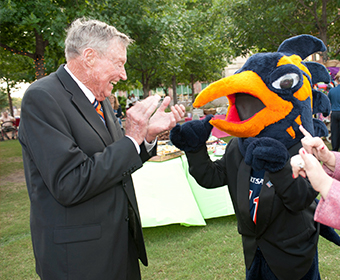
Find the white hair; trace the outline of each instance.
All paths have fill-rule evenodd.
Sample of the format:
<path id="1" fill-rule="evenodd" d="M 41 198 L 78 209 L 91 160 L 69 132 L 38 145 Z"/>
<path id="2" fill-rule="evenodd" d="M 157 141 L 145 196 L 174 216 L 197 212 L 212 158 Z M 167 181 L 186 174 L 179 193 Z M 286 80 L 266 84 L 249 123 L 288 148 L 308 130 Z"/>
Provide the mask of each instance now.
<path id="1" fill-rule="evenodd" d="M 65 42 L 65 56 L 67 61 L 80 55 L 84 49 L 88 48 L 92 48 L 98 52 L 102 55 L 106 53 L 106 51 L 111 44 L 113 40 L 119 40 L 126 48 L 133 40 L 126 35 L 118 31 L 116 28 L 105 23 L 97 20 L 88 20 L 85 18 L 79 18 L 73 22 L 67 31 L 67 36 Z"/>

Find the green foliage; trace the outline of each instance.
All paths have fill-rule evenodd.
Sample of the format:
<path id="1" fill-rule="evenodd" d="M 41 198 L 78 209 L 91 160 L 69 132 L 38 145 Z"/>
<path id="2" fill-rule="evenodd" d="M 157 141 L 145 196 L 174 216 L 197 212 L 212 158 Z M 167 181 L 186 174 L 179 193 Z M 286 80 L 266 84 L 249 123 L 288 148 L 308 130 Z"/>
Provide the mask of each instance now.
<path id="1" fill-rule="evenodd" d="M 0 77 L 4 78 L 7 81 L 11 84 L 15 85 L 17 83 L 27 81 L 32 81 L 34 78 L 34 68 L 33 61 L 27 57 L 23 56 L 17 55 L 10 51 L 0 47 Z"/>
<path id="2" fill-rule="evenodd" d="M 216 9 L 212 1 L 186 1 L 182 0 L 164 1 L 122 1 L 102 12 L 106 15 L 121 15 L 119 18 L 114 16 L 107 19 L 121 30 L 128 34 L 135 41 L 128 51 L 128 59 L 126 67 L 129 79 L 133 82 L 137 80 L 142 84 L 145 98 L 150 90 L 159 87 L 170 87 L 173 76 L 178 76 L 178 82 L 189 84 L 194 76 L 194 82 L 201 80 L 215 80 L 221 77 L 221 71 L 226 64 L 228 55 L 227 42 L 223 29 L 224 15 Z"/>
<path id="3" fill-rule="evenodd" d="M 102 7 L 106 7 L 101 0 L 95 2 L 83 0 L 58 1 L 46 0 L 37 1 L 33 0 L 21 1 L 23 0 L 5 0 L 0 2 L 0 18 L 1 26 L 0 35 L 1 47 L 7 46 L 15 53 L 22 56 L 30 57 L 32 64 L 37 62 L 39 59 L 45 61 L 46 74 L 56 70 L 57 66 L 64 61 L 64 46 L 65 30 L 74 19 L 86 15 L 93 15 L 97 17 L 102 9 Z"/>
<path id="4" fill-rule="evenodd" d="M 114 24 L 124 32 L 128 34 L 135 42 L 130 47 L 128 51 L 128 61 L 126 67 L 129 79 L 133 81 L 139 80 L 142 85 L 146 96 L 149 90 L 155 88 L 165 80 L 159 78 L 160 73 L 164 73 L 165 65 L 172 57 L 169 52 L 167 46 L 169 45 L 177 45 L 175 40 L 169 41 L 169 36 L 174 39 L 173 32 L 181 22 L 176 21 L 181 11 L 179 7 L 180 1 L 172 1 L 171 5 L 166 1 L 157 1 L 119 1 L 118 5 L 106 11 L 112 14 L 122 15 Z"/>
<path id="5" fill-rule="evenodd" d="M 17 55 L 7 50 L 0 48 L 0 76 L 5 85 L 5 89 L 1 89 L 0 100 L 0 107 L 1 109 L 9 107 L 11 113 L 13 104 L 11 96 L 11 91 L 19 86 L 19 83 L 32 80 L 34 76 L 34 68 L 28 57 L 24 56 Z"/>
<path id="6" fill-rule="evenodd" d="M 123 114 L 125 115 L 126 111 L 126 101 L 128 99 L 124 96 L 118 96 L 118 101 L 121 106 Z"/>
<path id="7" fill-rule="evenodd" d="M 0 111 L 1 111 L 8 106 L 8 100 L 7 95 L 4 89 L 2 88 L 0 88 Z"/>
<path id="8" fill-rule="evenodd" d="M 238 55 L 246 54 L 255 49 L 255 51 L 276 51 L 281 42 L 285 39 L 300 34 L 308 34 L 316 36 L 323 40 L 328 47 L 331 55 L 340 50 L 339 38 L 340 18 L 337 7 L 340 7 L 336 0 L 293 0 L 268 0 L 264 1 L 248 0 L 240 0 L 236 1 L 229 1 L 226 7 L 230 21 L 227 27 L 230 38 L 231 45 Z M 323 14 L 322 7 L 323 3 L 326 3 L 326 9 Z M 226 1 L 218 0 L 222 3 Z"/>
<path id="9" fill-rule="evenodd" d="M 43 60 L 46 74 L 56 70 L 59 65 L 65 62 L 64 49 L 65 30 L 74 19 L 84 16 L 101 20 L 114 25 L 121 31 L 129 35 L 135 42 L 128 50 L 128 60 L 126 66 L 128 80 L 117 84 L 114 88 L 128 91 L 134 88 L 143 88 L 145 97 L 149 91 L 158 87 L 169 88 L 172 84 L 172 78 L 176 77 L 177 82 L 188 85 L 197 81 L 212 82 L 222 77 L 222 71 L 232 57 L 258 51 L 275 51 L 283 40 L 294 35 L 305 33 L 322 37 L 325 31 L 327 36 L 321 39 L 327 42 L 330 59 L 340 59 L 340 38 L 338 30 L 340 29 L 339 0 L 268 0 L 264 1 L 248 0 L 170 0 L 128 0 L 104 1 L 82 0 L 60 1 L 43 0 L 39 1 L 5 0 L 0 2 L 0 50 L 4 53 L 4 46 L 18 57 L 25 58 L 15 64 L 21 67 L 12 67 L 20 78 L 29 82 L 35 79 L 35 63 L 39 57 Z M 326 20 L 322 17 L 322 2 L 326 2 Z M 7 62 L 8 54 L 0 56 L 0 63 Z M 26 71 L 15 71 L 22 68 Z"/>
<path id="10" fill-rule="evenodd" d="M 113 92 L 115 92 L 118 90 L 123 91 L 127 91 L 127 92 L 131 91 L 135 89 L 140 89 L 142 88 L 142 84 L 137 80 L 132 79 L 128 78 L 129 79 L 125 80 L 126 81 L 121 80 L 116 84 L 115 84 L 113 88 Z"/>
<path id="11" fill-rule="evenodd" d="M 227 64 L 232 54 L 225 31 L 225 26 L 226 10 L 221 6 L 216 4 L 212 4 L 211 1 L 205 1 L 201 0 L 189 5 L 192 9 L 188 10 L 189 18 L 188 20 L 191 28 L 186 29 L 184 35 L 185 41 L 183 51 L 184 62 L 183 71 L 180 75 L 180 79 L 184 80 L 186 84 L 198 81 L 205 81 L 210 82 L 222 78 L 222 71 Z"/>

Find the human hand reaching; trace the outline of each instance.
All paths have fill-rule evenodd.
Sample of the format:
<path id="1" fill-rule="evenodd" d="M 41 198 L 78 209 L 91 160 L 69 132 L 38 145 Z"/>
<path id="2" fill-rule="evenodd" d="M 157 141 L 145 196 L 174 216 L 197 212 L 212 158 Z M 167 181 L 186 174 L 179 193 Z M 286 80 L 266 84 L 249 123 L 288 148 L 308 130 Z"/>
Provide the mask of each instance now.
<path id="1" fill-rule="evenodd" d="M 305 178 L 307 176 L 312 186 L 316 191 L 320 192 L 325 199 L 331 186 L 333 181 L 333 179 L 329 176 L 326 173 L 323 169 L 320 163 L 313 155 L 309 153 L 303 148 L 301 148 L 298 155 L 296 155 L 291 158 L 291 163 L 293 175 L 293 178 L 297 178 L 300 175 Z"/>
<path id="2" fill-rule="evenodd" d="M 165 131 L 170 130 L 184 117 L 185 112 L 185 108 L 183 105 L 179 105 L 171 106 L 171 112 L 165 112 L 165 110 L 168 106 L 170 104 L 171 98 L 168 96 L 164 98 L 164 99 L 160 106 L 157 110 L 152 116 L 149 121 L 147 133 L 145 138 L 147 142 L 151 143 L 157 136 L 159 134 Z"/>
<path id="3" fill-rule="evenodd" d="M 335 163 L 335 157 L 333 153 L 329 151 L 329 150 L 323 141 L 320 137 L 313 137 L 301 124 L 299 128 L 305 137 L 301 139 L 302 146 L 308 154 L 312 154 L 320 161 L 327 165 L 330 169 L 334 171 Z"/>
<path id="4" fill-rule="evenodd" d="M 137 103 L 126 112 L 125 132 L 126 136 L 133 137 L 139 145 L 143 142 L 146 137 L 148 131 L 149 125 L 149 119 L 156 109 L 161 96 L 155 95 L 147 98 Z"/>

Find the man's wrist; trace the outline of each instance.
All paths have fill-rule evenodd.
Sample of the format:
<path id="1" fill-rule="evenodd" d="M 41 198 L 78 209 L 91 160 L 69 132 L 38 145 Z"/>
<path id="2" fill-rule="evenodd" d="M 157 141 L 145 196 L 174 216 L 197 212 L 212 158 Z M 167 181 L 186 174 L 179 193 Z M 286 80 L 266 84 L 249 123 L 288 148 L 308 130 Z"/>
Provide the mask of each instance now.
<path id="1" fill-rule="evenodd" d="M 153 136 L 151 135 L 147 135 L 145 138 L 145 140 L 149 143 L 153 143 L 157 137 L 157 135 Z"/>
<path id="2" fill-rule="evenodd" d="M 150 152 L 157 142 L 157 136 L 153 141 L 149 142 L 148 143 L 147 139 L 144 139 L 144 144 L 147 151 L 148 152 Z"/>

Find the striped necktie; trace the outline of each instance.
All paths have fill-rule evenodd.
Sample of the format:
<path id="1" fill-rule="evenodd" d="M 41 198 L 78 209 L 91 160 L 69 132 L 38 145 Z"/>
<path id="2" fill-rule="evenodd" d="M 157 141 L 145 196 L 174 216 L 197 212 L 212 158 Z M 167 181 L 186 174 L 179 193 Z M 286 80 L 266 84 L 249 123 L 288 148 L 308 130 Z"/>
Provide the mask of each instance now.
<path id="1" fill-rule="evenodd" d="M 95 101 L 91 104 L 93 105 L 101 120 L 103 121 L 104 125 L 106 125 L 105 119 L 104 116 L 103 109 L 100 102 L 98 102 L 95 98 Z"/>

